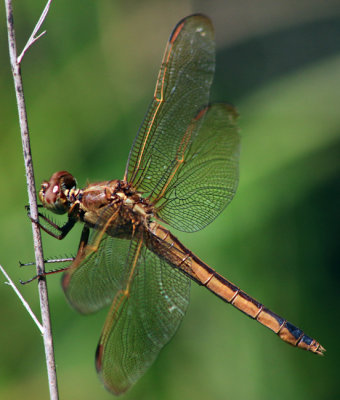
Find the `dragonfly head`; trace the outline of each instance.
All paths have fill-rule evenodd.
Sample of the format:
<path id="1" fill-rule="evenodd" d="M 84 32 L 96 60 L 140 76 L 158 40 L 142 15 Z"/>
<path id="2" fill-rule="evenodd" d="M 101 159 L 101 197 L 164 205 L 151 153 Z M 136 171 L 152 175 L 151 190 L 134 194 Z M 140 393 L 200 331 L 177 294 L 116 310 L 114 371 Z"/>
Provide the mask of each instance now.
<path id="1" fill-rule="evenodd" d="M 63 214 L 67 212 L 69 208 L 70 204 L 70 192 L 73 188 L 74 191 L 76 187 L 76 180 L 71 174 L 66 171 L 59 171 L 52 175 L 49 181 L 45 181 L 41 184 L 41 188 L 39 192 L 39 198 L 45 208 L 57 214 Z"/>

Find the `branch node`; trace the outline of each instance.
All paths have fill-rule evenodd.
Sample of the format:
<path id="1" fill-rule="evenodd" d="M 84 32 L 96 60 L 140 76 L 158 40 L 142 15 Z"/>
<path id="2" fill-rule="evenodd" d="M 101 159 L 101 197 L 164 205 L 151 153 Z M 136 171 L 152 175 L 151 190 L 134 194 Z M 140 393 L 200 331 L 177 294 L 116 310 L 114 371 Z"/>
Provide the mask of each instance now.
<path id="1" fill-rule="evenodd" d="M 52 0 L 48 0 L 46 5 L 37 23 L 32 32 L 32 33 L 18 58 L 17 59 L 17 63 L 20 64 L 25 54 L 30 47 L 40 38 L 47 32 L 45 31 L 44 31 L 37 36 L 36 36 L 48 13 Z"/>

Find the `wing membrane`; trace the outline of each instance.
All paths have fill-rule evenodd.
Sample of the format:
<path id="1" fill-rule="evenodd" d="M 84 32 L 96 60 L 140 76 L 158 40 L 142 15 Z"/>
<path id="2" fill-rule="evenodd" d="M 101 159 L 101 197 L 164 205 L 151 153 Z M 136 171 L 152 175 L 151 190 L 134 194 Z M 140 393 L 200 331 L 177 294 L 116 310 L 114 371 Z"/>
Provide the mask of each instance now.
<path id="1" fill-rule="evenodd" d="M 155 359 L 162 348 L 174 335 L 186 311 L 189 301 L 190 279 L 179 271 L 169 265 L 146 247 L 144 243 L 144 233 L 138 231 L 133 235 L 129 233 L 131 240 L 125 239 L 120 229 L 115 230 L 116 213 L 114 208 L 108 206 L 102 212 L 84 250 L 65 273 L 63 279 L 63 287 L 67 298 L 71 305 L 82 313 L 91 313 L 111 303 L 111 307 L 102 332 L 96 355 L 96 368 L 105 386 L 111 391 L 117 394 L 124 392 L 142 375 Z M 121 235 L 122 238 L 110 236 L 115 234 Z"/>
<path id="2" fill-rule="evenodd" d="M 122 229 L 119 225 L 119 210 L 109 205 L 102 209 L 95 226 L 91 231 L 89 240 L 85 247 L 84 251 L 78 252 L 77 257 L 63 276 L 62 285 L 66 296 L 70 304 L 78 311 L 84 314 L 92 313 L 102 308 L 107 305 L 111 304 L 117 293 L 125 287 L 129 278 L 131 269 L 129 263 L 132 265 L 134 255 L 136 251 L 136 244 L 141 234 L 136 231 L 136 235 L 132 236 L 132 230 Z"/>
<path id="3" fill-rule="evenodd" d="M 237 189 L 239 173 L 239 160 L 240 140 L 236 123 L 237 114 L 234 108 L 225 104 L 214 104 L 201 111 L 191 124 L 195 125 L 198 118 L 204 118 L 203 124 L 198 131 L 194 140 L 187 149 L 184 155 L 184 162 L 180 164 L 176 173 L 168 185 L 164 186 L 162 195 L 159 202 L 156 206 L 157 213 L 162 219 L 177 229 L 189 232 L 195 231 L 203 228 L 216 218 L 219 213 L 227 206 L 232 199 Z"/>
<path id="4" fill-rule="evenodd" d="M 106 388 L 116 394 L 123 393 L 136 381 L 143 375 L 146 370 L 153 362 L 162 348 L 172 337 L 176 331 L 187 309 L 190 285 L 190 279 L 171 267 L 145 247 L 144 244 L 139 243 L 133 267 L 136 272 L 123 290 L 118 292 L 108 315 L 97 350 L 96 359 L 97 370 Z"/>
<path id="5" fill-rule="evenodd" d="M 97 252 L 91 251 L 81 260 L 76 260 L 64 274 L 63 279 L 63 287 L 67 298 L 70 304 L 78 311 L 84 314 L 92 313 L 112 303 L 113 300 L 119 290 L 126 285 L 128 271 L 126 269 L 127 255 L 134 252 L 135 243 L 125 239 L 114 238 L 105 234 L 99 244 Z M 93 238 L 89 243 L 93 243 Z"/>
<path id="6" fill-rule="evenodd" d="M 184 152 L 192 140 L 202 121 L 197 121 L 194 131 L 188 133 L 187 129 L 202 105 L 208 104 L 209 92 L 213 76 L 215 63 L 215 50 L 212 25 L 209 19 L 201 15 L 194 15 L 179 22 L 170 37 L 165 53 L 156 86 L 154 97 L 144 120 L 136 137 L 130 153 L 125 175 L 125 180 L 131 183 L 136 190 L 144 193 L 152 202 L 158 197 L 178 166 Z"/>

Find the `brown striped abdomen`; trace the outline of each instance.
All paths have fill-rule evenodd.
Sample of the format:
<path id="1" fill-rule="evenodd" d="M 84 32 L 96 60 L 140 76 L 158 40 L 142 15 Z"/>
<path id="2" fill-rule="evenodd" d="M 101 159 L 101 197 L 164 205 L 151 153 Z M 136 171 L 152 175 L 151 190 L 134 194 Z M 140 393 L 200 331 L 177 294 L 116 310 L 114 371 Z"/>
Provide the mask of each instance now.
<path id="1" fill-rule="evenodd" d="M 304 334 L 304 332 L 286 320 L 270 310 L 223 277 L 203 262 L 191 252 L 169 231 L 157 223 L 151 223 L 150 228 L 151 234 L 148 241 L 148 247 L 154 252 L 175 267 L 178 268 L 199 284 L 205 286 L 212 292 L 223 300 L 232 305 L 247 315 L 273 331 L 284 341 L 294 346 L 322 355 L 325 350 L 316 340 Z"/>

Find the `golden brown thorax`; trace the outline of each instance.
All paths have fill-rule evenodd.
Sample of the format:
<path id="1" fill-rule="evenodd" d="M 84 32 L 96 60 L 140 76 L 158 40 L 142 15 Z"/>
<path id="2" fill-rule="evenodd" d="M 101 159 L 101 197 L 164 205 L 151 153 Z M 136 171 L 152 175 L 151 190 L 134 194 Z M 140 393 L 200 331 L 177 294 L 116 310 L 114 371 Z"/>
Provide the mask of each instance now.
<path id="1" fill-rule="evenodd" d="M 114 236 L 131 235 L 132 231 L 141 224 L 147 224 L 153 215 L 153 207 L 138 193 L 133 190 L 128 183 L 124 181 L 116 180 L 104 181 L 90 184 L 84 189 L 77 189 L 74 177 L 66 171 L 59 171 L 52 175 L 49 181 L 44 181 L 41 186 L 39 197 L 44 207 L 55 213 L 60 214 L 68 212 L 69 215 L 83 222 L 89 226 L 98 229 L 102 229 L 106 223 L 106 233 Z"/>

